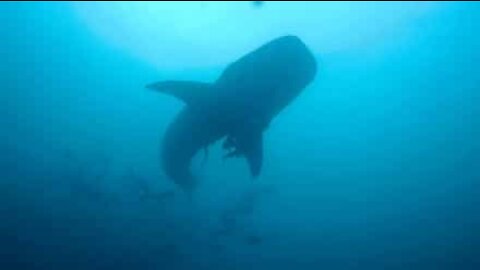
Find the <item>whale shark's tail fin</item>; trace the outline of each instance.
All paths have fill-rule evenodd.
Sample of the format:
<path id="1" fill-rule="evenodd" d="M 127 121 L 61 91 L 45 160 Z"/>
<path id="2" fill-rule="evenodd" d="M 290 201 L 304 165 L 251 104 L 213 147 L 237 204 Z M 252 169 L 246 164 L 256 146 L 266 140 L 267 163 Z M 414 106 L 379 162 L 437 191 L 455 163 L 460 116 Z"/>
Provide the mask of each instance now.
<path id="1" fill-rule="evenodd" d="M 159 82 L 153 83 L 146 86 L 146 88 L 161 92 L 176 97 L 184 102 L 188 105 L 196 105 L 201 104 L 206 101 L 211 90 L 213 85 L 208 83 L 189 81 L 161 81 Z"/>
<path id="2" fill-rule="evenodd" d="M 165 170 L 168 177 L 172 179 L 189 197 L 191 197 L 196 188 L 197 181 L 188 168 L 177 168 L 174 166 L 165 166 Z"/>

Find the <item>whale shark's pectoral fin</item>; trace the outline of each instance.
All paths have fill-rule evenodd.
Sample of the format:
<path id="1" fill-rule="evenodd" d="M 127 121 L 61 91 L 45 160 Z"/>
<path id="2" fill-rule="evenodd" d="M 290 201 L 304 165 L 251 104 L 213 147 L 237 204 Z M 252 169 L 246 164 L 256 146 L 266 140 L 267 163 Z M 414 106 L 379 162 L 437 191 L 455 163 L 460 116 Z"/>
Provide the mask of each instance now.
<path id="1" fill-rule="evenodd" d="M 253 129 L 248 131 L 237 137 L 237 147 L 246 158 L 250 169 L 251 175 L 256 178 L 260 173 L 263 161 L 263 138 L 261 129 Z"/>
<path id="2" fill-rule="evenodd" d="M 202 103 L 206 98 L 211 91 L 212 84 L 199 82 L 187 81 L 162 81 L 147 85 L 146 88 L 150 89 L 171 95 L 183 101 L 188 105 L 192 105 Z"/>

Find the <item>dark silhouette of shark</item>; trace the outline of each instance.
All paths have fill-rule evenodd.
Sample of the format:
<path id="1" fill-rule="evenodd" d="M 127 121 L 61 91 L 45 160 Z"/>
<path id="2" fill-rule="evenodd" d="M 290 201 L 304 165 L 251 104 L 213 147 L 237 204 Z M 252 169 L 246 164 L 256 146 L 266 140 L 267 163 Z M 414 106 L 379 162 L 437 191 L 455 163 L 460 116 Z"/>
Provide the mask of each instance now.
<path id="1" fill-rule="evenodd" d="M 247 159 L 252 177 L 258 176 L 262 167 L 263 151 L 262 135 L 274 117 L 283 109 L 314 79 L 317 67 L 315 59 L 311 52 L 299 38 L 294 36 L 284 36 L 271 41 L 229 65 L 215 83 L 207 83 L 188 81 L 163 81 L 151 84 L 146 87 L 177 97 L 187 104 L 167 129 L 163 143 L 161 156 L 164 170 L 167 176 L 186 191 L 192 191 L 197 183 L 190 171 L 190 164 L 193 157 L 199 150 L 204 149 L 213 143 L 225 137 L 223 148 L 228 151 L 226 157 L 243 157 Z"/>

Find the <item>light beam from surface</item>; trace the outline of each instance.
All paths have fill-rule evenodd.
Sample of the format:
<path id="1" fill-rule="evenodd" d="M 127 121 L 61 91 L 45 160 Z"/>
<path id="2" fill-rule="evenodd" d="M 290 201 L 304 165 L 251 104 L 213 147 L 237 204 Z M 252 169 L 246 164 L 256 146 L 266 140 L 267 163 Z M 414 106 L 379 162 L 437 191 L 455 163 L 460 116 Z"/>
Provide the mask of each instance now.
<path id="1" fill-rule="evenodd" d="M 261 9 L 253 7 L 250 3 L 238 1 L 189 1 L 170 2 L 76 2 L 72 3 L 76 12 L 89 28 L 107 43 L 131 54 L 160 69 L 176 69 L 223 66 L 263 43 L 281 35 L 292 34 L 300 36 L 316 54 L 323 54 L 356 49 L 381 43 L 406 27 L 439 3 L 428 2 L 303 2 L 299 1 L 285 2 L 268 1 Z"/>

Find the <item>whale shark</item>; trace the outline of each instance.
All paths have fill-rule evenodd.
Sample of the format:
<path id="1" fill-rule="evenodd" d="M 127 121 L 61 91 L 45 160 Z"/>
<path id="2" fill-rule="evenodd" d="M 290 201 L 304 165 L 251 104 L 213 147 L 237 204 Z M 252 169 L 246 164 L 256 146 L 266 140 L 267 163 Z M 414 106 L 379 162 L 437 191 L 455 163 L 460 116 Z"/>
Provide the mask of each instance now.
<path id="1" fill-rule="evenodd" d="M 185 105 L 168 127 L 164 135 L 161 150 L 162 167 L 167 177 L 184 190 L 191 192 L 197 187 L 197 182 L 191 172 L 190 167 L 193 158 L 201 149 L 206 149 L 212 144 L 223 139 L 223 148 L 226 152 L 225 158 L 244 157 L 247 161 L 251 176 L 255 178 L 260 174 L 263 161 L 263 134 L 275 117 L 301 93 L 313 80 L 317 71 L 317 63 L 312 53 L 301 39 L 295 36 L 289 35 L 272 40 L 228 65 L 217 80 L 211 83 L 191 81 L 182 81 L 168 80 L 147 84 L 147 88 L 173 96 L 183 101 Z"/>

